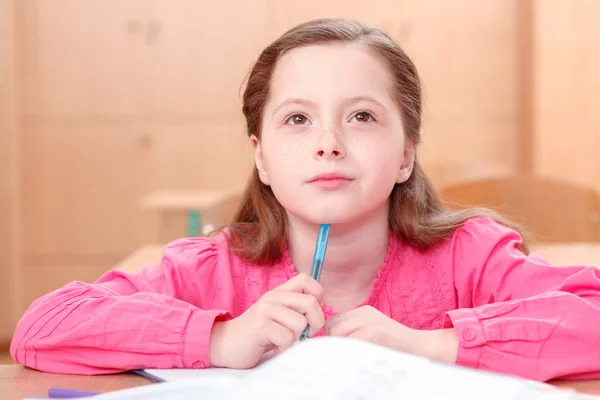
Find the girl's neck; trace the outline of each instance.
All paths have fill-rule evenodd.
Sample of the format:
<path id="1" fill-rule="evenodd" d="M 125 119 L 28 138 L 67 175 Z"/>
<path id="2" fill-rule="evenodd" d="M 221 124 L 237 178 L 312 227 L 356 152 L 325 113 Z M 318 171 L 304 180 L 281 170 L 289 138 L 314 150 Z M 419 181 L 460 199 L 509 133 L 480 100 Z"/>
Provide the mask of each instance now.
<path id="1" fill-rule="evenodd" d="M 320 284 L 324 287 L 326 299 L 352 296 L 363 297 L 367 295 L 387 254 L 389 241 L 388 207 L 386 203 L 382 208 L 353 223 L 331 225 L 329 239 L 320 280 Z M 290 257 L 299 273 L 310 274 L 319 226 L 288 215 L 288 240 Z"/>

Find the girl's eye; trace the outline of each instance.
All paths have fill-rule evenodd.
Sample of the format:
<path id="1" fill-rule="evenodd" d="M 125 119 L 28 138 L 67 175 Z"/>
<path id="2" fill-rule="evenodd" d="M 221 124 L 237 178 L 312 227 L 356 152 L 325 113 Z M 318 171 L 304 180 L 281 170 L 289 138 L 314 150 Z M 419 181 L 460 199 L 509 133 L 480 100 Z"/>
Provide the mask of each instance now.
<path id="1" fill-rule="evenodd" d="M 307 117 L 301 114 L 294 114 L 287 120 L 287 124 L 290 125 L 297 125 L 310 124 L 310 122 Z"/>
<path id="2" fill-rule="evenodd" d="M 370 113 L 362 111 L 364 112 L 359 112 L 355 114 L 353 118 L 352 117 L 351 122 L 370 122 L 375 121 L 373 117 Z"/>

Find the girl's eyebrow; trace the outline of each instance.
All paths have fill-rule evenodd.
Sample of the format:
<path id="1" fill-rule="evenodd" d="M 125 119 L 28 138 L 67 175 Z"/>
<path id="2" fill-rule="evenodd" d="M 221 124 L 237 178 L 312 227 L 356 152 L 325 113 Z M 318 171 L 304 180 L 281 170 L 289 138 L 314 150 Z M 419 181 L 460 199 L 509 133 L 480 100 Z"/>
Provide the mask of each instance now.
<path id="1" fill-rule="evenodd" d="M 348 98 L 344 102 L 344 103 L 349 104 L 351 104 L 363 101 L 367 101 L 375 104 L 380 107 L 385 109 L 385 106 L 380 102 L 374 98 L 369 96 L 356 96 Z"/>
<path id="2" fill-rule="evenodd" d="M 279 110 L 284 107 L 293 104 L 297 104 L 302 105 L 306 107 L 309 107 L 314 106 L 314 102 L 311 101 L 306 99 L 296 98 L 289 98 L 280 103 L 273 111 L 273 115 L 276 115 Z"/>
<path id="3" fill-rule="evenodd" d="M 272 115 L 276 115 L 278 111 L 284 107 L 289 105 L 296 104 L 301 105 L 307 107 L 314 107 L 315 103 L 311 100 L 298 98 L 290 98 L 283 101 L 277 106 L 275 108 Z M 374 98 L 369 96 L 354 96 L 344 100 L 343 103 L 347 105 L 363 101 L 367 101 L 375 104 L 380 107 L 385 109 L 385 106 L 380 102 Z"/>

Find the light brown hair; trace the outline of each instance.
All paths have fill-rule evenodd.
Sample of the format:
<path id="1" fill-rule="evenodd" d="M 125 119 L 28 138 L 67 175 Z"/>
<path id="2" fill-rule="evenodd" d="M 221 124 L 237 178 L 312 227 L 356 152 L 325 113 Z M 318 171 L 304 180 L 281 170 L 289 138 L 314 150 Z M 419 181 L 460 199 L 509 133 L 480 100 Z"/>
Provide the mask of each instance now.
<path id="1" fill-rule="evenodd" d="M 261 133 L 261 123 L 265 106 L 268 100 L 271 77 L 278 61 L 284 53 L 297 47 L 330 43 L 359 43 L 367 46 L 387 64 L 393 83 L 392 91 L 402 114 L 405 132 L 408 139 L 417 145 L 421 140 L 422 91 L 419 76 L 414 64 L 398 44 L 388 35 L 378 27 L 356 21 L 341 19 L 318 19 L 301 24 L 289 30 L 263 50 L 249 73 L 243 97 L 243 111 L 246 121 L 248 136 L 255 135 L 260 141 Z M 390 195 L 389 224 L 391 231 L 400 239 L 422 250 L 426 250 L 444 240 L 469 219 L 475 217 L 489 217 L 512 228 L 517 227 L 491 210 L 475 208 L 457 211 L 451 211 L 445 207 L 438 194 L 416 159 L 412 174 L 406 182 L 395 185 Z M 270 264 L 280 260 L 286 237 L 286 212 L 275 197 L 270 187 L 260 181 L 255 167 L 238 210 L 229 228 L 227 239 L 232 250 L 246 260 L 260 264 Z M 522 250 L 527 251 L 527 246 L 523 243 Z"/>

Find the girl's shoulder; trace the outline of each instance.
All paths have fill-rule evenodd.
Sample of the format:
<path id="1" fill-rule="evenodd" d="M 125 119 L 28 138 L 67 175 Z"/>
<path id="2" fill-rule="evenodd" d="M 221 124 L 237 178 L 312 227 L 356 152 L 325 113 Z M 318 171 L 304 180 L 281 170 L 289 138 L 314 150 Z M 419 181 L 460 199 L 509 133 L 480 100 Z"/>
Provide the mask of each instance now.
<path id="1" fill-rule="evenodd" d="M 519 232 L 488 217 L 474 217 L 467 220 L 460 226 L 445 240 L 431 250 L 433 256 L 448 261 L 452 261 L 456 263 L 474 262 L 477 264 L 485 263 L 487 259 L 494 255 L 500 255 L 520 258 L 526 256 L 519 250 L 523 242 L 523 238 Z"/>
<path id="2" fill-rule="evenodd" d="M 168 263 L 174 266 L 183 267 L 203 268 L 234 269 L 241 268 L 246 262 L 231 250 L 227 238 L 227 229 L 212 236 L 188 237 L 175 240 L 167 244 L 163 252 L 161 263 Z"/>
<path id="3" fill-rule="evenodd" d="M 488 251 L 500 245 L 505 244 L 517 248 L 523 243 L 523 238 L 519 232 L 510 227 L 488 217 L 475 217 L 469 219 L 454 232 L 450 241 L 456 246 L 466 246 L 472 250 L 477 250 L 478 247 Z"/>

